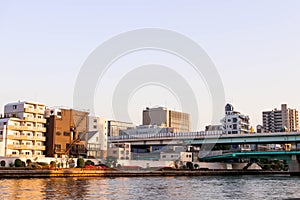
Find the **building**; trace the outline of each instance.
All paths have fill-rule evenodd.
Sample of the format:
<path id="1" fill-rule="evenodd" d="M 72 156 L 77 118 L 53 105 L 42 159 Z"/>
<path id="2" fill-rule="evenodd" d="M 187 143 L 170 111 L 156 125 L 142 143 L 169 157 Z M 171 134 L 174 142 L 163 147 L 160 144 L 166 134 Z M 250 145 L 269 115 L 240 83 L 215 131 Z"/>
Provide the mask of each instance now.
<path id="1" fill-rule="evenodd" d="M 143 112 L 143 125 L 156 125 L 162 127 L 169 128 L 173 128 L 175 133 L 176 132 L 189 132 L 190 130 L 190 114 L 171 110 L 163 107 L 151 108 L 147 107 Z"/>
<path id="2" fill-rule="evenodd" d="M 43 156 L 46 148 L 44 143 L 46 140 L 45 134 L 46 130 L 45 126 L 46 120 L 44 117 L 45 108 L 44 104 L 35 103 L 31 102 L 24 101 L 22 102 L 10 103 L 4 106 L 4 115 L 0 120 L 0 156 L 26 156 L 30 157 L 37 156 Z"/>
<path id="3" fill-rule="evenodd" d="M 88 134 L 87 151 L 88 149 L 87 156 L 90 158 L 105 158 L 107 155 L 107 138 L 108 134 L 107 133 L 108 131 L 107 124 L 108 126 L 107 119 L 100 117 L 93 116 L 89 116 L 88 119 L 89 128 L 88 130 Z"/>
<path id="4" fill-rule="evenodd" d="M 133 123 L 117 121 L 113 120 L 109 120 L 107 126 L 108 132 L 108 136 L 118 136 L 126 134 L 127 133 L 122 131 L 135 127 Z"/>
<path id="5" fill-rule="evenodd" d="M 287 104 L 282 104 L 281 106 L 281 110 L 276 109 L 276 108 L 270 111 L 264 111 L 262 114 L 263 122 L 263 126 L 265 130 L 265 132 L 291 132 L 298 131 L 299 129 L 298 114 L 298 110 L 294 109 L 287 108 Z"/>
<path id="6" fill-rule="evenodd" d="M 46 135 L 47 139 L 46 144 L 47 149 L 45 154 L 50 157 L 56 156 L 61 157 L 67 155 L 73 157 L 87 157 L 88 121 L 88 112 L 71 109 L 63 108 L 48 108 L 45 115 L 47 119 L 47 130 Z"/>
<path id="7" fill-rule="evenodd" d="M 209 126 L 205 126 L 205 130 L 206 132 L 213 131 L 221 131 L 223 126 L 221 125 L 207 125 Z"/>
<path id="8" fill-rule="evenodd" d="M 249 116 L 244 115 L 239 112 L 235 111 L 234 112 L 234 108 L 231 104 L 227 104 L 225 107 L 225 117 L 221 120 L 222 124 L 223 133 L 228 134 L 238 134 L 249 133 L 250 131 L 250 125 L 249 120 L 250 122 Z"/>
<path id="9" fill-rule="evenodd" d="M 131 144 L 129 143 L 124 143 L 120 144 L 110 144 L 112 145 L 108 148 L 108 152 L 107 156 L 109 157 L 112 157 L 118 160 L 131 160 Z"/>
<path id="10" fill-rule="evenodd" d="M 261 125 L 257 125 L 256 128 L 256 132 L 259 133 L 265 133 L 265 130 L 263 126 Z"/>

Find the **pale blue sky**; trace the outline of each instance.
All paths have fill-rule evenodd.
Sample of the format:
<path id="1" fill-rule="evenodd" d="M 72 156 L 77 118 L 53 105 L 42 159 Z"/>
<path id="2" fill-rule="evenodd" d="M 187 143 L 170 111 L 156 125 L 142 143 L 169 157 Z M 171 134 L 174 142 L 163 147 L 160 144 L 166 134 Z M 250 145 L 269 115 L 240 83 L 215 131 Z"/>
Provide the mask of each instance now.
<path id="1" fill-rule="evenodd" d="M 72 106 L 73 100 L 73 91 L 76 77 L 83 63 L 90 53 L 101 43 L 118 34 L 135 29 L 152 27 L 173 30 L 186 35 L 203 47 L 215 64 L 223 81 L 227 101 L 232 103 L 236 109 L 250 116 L 253 126 L 261 122 L 261 111 L 279 107 L 281 103 L 286 103 L 293 108 L 300 108 L 299 94 L 300 56 L 300 1 L 283 0 L 219 1 L 151 1 L 82 1 L 1 1 L 0 6 L 0 61 L 1 75 L 0 106 L 21 99 L 41 102 L 50 105 L 61 105 Z M 131 115 L 137 123 L 140 118 L 141 108 L 144 104 L 165 105 L 178 109 L 176 102 L 170 95 L 158 89 L 160 97 L 165 94 L 164 98 L 154 97 L 150 99 L 143 94 L 148 91 L 144 91 L 140 91 L 134 98 L 134 102 L 130 104 Z M 200 122 L 202 127 L 209 123 L 210 111 L 206 106 L 200 105 Z M 108 110 L 101 110 L 101 106 L 96 105 L 98 114 L 110 118 L 114 117 Z M 199 90 L 199 96 L 203 95 L 203 100 L 200 104 L 210 105 L 206 93 Z M 96 95 L 96 101 L 100 103 L 103 96 L 107 95 L 100 90 Z M 129 59 L 118 65 L 130 65 Z M 107 76 L 113 78 L 116 73 L 113 71 Z M 106 90 L 112 90 L 107 83 Z M 114 69 L 117 73 L 118 62 Z M 172 63 L 172 58 L 168 58 L 168 62 Z M 132 62 L 137 57 L 131 56 Z"/>

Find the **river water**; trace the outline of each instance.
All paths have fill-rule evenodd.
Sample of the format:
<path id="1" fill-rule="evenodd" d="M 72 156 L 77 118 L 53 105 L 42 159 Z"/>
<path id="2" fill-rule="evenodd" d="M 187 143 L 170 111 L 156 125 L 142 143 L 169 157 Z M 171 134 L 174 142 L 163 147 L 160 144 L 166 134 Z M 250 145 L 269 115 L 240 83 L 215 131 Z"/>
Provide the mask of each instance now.
<path id="1" fill-rule="evenodd" d="M 0 199 L 30 199 L 34 200 L 39 199 L 132 199 L 153 199 L 157 200 L 164 199 L 256 199 L 279 199 L 300 198 L 300 177 L 276 176 L 205 176 L 203 177 L 149 177 L 143 178 L 139 177 L 135 178 L 56 178 L 34 179 L 0 179 L 0 190 L 1 194 Z"/>

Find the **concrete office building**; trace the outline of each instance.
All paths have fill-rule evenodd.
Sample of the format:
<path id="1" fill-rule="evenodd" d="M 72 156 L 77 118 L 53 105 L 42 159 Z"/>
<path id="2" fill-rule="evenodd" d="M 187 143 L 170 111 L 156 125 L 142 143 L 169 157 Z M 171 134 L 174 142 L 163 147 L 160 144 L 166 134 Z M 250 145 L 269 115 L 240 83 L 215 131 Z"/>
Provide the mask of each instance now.
<path id="1" fill-rule="evenodd" d="M 250 131 L 250 125 L 249 121 L 250 121 L 249 117 L 240 113 L 241 112 L 234 111 L 234 107 L 230 104 L 227 104 L 225 107 L 225 117 L 221 120 L 222 124 L 223 133 L 226 134 L 238 134 L 249 133 Z"/>
<path id="2" fill-rule="evenodd" d="M 108 132 L 108 136 L 115 136 L 126 135 L 126 131 L 127 129 L 135 127 L 135 125 L 133 123 L 117 121 L 113 120 L 109 120 L 107 126 Z"/>
<path id="3" fill-rule="evenodd" d="M 0 120 L 0 156 L 24 156 L 28 157 L 43 156 L 45 149 L 45 144 L 46 138 L 44 134 L 46 131 L 45 124 L 47 119 L 44 119 L 45 105 L 43 104 L 36 103 L 24 101 L 25 102 L 8 103 L 4 108 L 4 115 Z"/>
<path id="4" fill-rule="evenodd" d="M 47 119 L 47 127 L 46 138 L 47 136 L 46 146 L 47 148 L 46 155 L 50 157 L 56 156 L 58 157 L 62 157 L 66 155 L 73 157 L 85 157 L 87 156 L 88 120 L 88 112 L 70 109 L 64 108 L 48 108 L 45 115 Z"/>
<path id="5" fill-rule="evenodd" d="M 189 132 L 190 130 L 190 114 L 171 110 L 163 107 L 151 108 L 147 107 L 143 112 L 143 125 L 156 125 L 162 127 L 169 128 L 173 128 L 175 133 L 176 132 Z"/>
<path id="6" fill-rule="evenodd" d="M 120 144 L 111 144 L 111 145 L 108 149 L 108 156 L 115 158 L 118 160 L 131 160 L 131 144 L 129 143 L 124 143 Z"/>
<path id="7" fill-rule="evenodd" d="M 265 132 L 291 132 L 299 130 L 298 113 L 297 109 L 293 109 L 287 108 L 287 104 L 282 104 L 281 106 L 281 110 L 276 109 L 276 108 L 270 111 L 264 111 L 262 114 L 263 122 L 263 126 L 265 130 Z"/>

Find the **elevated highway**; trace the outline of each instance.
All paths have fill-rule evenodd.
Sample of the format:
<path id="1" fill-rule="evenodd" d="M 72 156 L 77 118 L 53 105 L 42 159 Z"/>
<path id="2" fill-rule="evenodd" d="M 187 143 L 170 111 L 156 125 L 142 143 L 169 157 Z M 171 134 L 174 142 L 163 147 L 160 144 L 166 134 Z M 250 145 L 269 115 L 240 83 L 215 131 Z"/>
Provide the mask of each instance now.
<path id="1" fill-rule="evenodd" d="M 150 134 L 130 135 L 110 137 L 108 139 L 108 143 L 130 143 L 135 146 L 144 145 L 191 145 L 214 144 L 269 144 L 300 143 L 300 132 L 291 132 L 269 133 L 260 133 L 238 134 L 223 134 L 217 131 L 215 132 L 196 132 L 174 133 L 166 133 Z"/>

